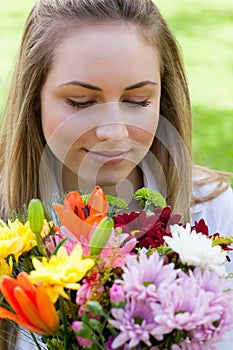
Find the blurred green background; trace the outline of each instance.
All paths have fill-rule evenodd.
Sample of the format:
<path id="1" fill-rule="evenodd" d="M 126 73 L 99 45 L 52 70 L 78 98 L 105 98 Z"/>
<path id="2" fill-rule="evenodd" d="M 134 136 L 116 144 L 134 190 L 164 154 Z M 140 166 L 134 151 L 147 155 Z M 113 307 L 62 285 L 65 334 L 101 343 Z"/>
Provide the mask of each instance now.
<path id="1" fill-rule="evenodd" d="M 155 1 L 176 37 L 182 49 L 189 82 L 193 115 L 193 124 L 194 128 L 193 137 L 194 159 L 196 163 L 221 170 L 233 172 L 233 73 L 233 0 L 156 0 Z M 13 61 L 19 42 L 26 17 L 35 1 L 31 0 L 12 1 L 8 0 L 0 0 L 0 111 L 2 110 L 6 96 Z"/>

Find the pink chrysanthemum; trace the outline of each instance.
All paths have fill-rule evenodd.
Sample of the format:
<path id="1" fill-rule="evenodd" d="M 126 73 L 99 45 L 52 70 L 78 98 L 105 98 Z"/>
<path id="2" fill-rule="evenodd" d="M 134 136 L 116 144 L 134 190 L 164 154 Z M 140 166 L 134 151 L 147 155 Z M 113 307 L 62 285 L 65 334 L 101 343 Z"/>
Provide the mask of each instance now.
<path id="1" fill-rule="evenodd" d="M 153 316 L 150 308 L 146 301 L 141 301 L 129 298 L 131 299 L 128 299 L 124 309 L 120 308 L 114 308 L 111 310 L 114 320 L 110 320 L 109 323 L 115 328 L 120 330 L 120 332 L 114 340 L 111 345 L 112 349 L 119 349 L 122 345 L 127 343 L 127 349 L 131 349 L 137 346 L 142 340 L 147 346 L 151 346 L 150 338 L 150 334 L 154 328 Z"/>
<path id="2" fill-rule="evenodd" d="M 158 292 L 159 296 L 159 302 L 150 305 L 154 313 L 154 319 L 158 326 L 153 330 L 152 334 L 155 338 L 159 339 L 161 331 L 165 334 L 170 332 L 175 329 L 190 331 L 193 339 L 204 343 L 208 341 L 213 342 L 220 341 L 221 334 L 232 327 L 233 317 L 232 312 L 227 312 L 227 305 L 231 301 L 232 296 L 224 291 L 225 281 L 219 278 L 215 272 L 211 272 L 206 269 L 203 273 L 199 268 L 195 268 L 194 272 L 190 271 L 190 276 L 183 273 L 181 278 L 177 280 L 177 288 L 168 286 L 166 289 L 162 289 Z"/>
<path id="3" fill-rule="evenodd" d="M 136 256 L 128 256 L 126 262 L 126 267 L 124 267 L 123 279 L 123 283 L 125 292 L 128 297 L 136 298 L 142 300 L 150 298 L 153 300 L 157 300 L 157 293 L 160 288 L 166 288 L 166 286 L 171 285 L 175 280 L 177 276 L 178 270 L 174 270 L 174 264 L 170 264 L 164 265 L 163 260 L 156 251 L 152 253 L 148 258 L 146 252 L 142 250 L 137 258 Z"/>
<path id="4" fill-rule="evenodd" d="M 208 342 L 202 342 L 195 340 L 191 340 L 188 338 L 187 338 L 183 340 L 182 339 L 179 345 L 176 344 L 172 345 L 172 350 L 217 350 L 217 348 Z"/>

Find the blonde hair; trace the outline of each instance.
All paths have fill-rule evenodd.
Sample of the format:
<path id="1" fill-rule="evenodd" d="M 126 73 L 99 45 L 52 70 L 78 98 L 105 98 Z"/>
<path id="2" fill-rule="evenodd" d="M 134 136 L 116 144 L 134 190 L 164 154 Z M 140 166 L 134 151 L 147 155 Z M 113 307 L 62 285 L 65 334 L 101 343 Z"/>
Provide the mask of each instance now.
<path id="1" fill-rule="evenodd" d="M 206 195 L 201 197 L 193 197 L 193 203 L 194 205 L 200 203 L 208 201 L 213 199 L 217 196 L 224 192 L 225 190 L 231 186 L 230 178 L 233 178 L 233 174 L 228 172 L 224 172 L 207 168 L 199 165 L 194 165 L 193 170 L 194 179 L 193 184 L 194 189 L 208 184 L 213 184 L 214 186 L 214 190 L 213 190 Z"/>
<path id="2" fill-rule="evenodd" d="M 153 1 L 149 0 L 41 0 L 36 3 L 30 14 L 26 23 L 20 49 L 16 61 L 8 98 L 2 121 L 0 156 L 0 169 L 2 181 L 1 198 L 1 204 L 2 216 L 6 218 L 10 210 L 21 208 L 23 204 L 27 204 L 32 197 L 40 197 L 39 170 L 41 156 L 45 146 L 45 142 L 42 130 L 40 114 L 40 92 L 53 61 L 53 54 L 57 45 L 65 34 L 66 30 L 84 23 L 93 23 L 119 21 L 134 25 L 148 42 L 158 47 L 161 60 L 161 76 L 162 88 L 160 113 L 177 132 L 182 141 L 184 147 L 178 148 L 175 153 L 180 154 L 180 167 L 186 170 L 181 172 L 182 178 L 178 178 L 178 170 L 169 151 L 169 147 L 163 143 L 159 137 L 155 137 L 151 150 L 162 167 L 167 185 L 166 197 L 169 204 L 176 210 L 189 217 L 187 210 L 190 204 L 192 187 L 191 150 L 191 135 L 192 134 L 190 104 L 187 83 L 181 56 L 177 43 Z M 157 134 L 164 132 L 160 121 Z M 184 153 L 181 148 L 185 148 Z"/>

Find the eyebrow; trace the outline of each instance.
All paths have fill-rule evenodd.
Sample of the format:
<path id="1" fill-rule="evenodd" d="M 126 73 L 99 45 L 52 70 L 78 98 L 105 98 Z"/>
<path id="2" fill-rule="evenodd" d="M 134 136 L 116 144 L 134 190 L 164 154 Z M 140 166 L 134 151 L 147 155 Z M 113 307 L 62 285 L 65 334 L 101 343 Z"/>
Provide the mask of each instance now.
<path id="1" fill-rule="evenodd" d="M 148 81 L 143 81 L 138 83 L 125 88 L 125 92 L 126 91 L 138 88 L 143 87 L 147 85 L 159 85 L 155 82 L 150 81 L 146 80 Z"/>
<path id="2" fill-rule="evenodd" d="M 90 84 L 74 80 L 60 85 L 58 86 L 70 86 L 68 85 L 80 86 L 91 90 L 98 91 L 103 91 L 101 88 Z M 146 80 L 127 87 L 126 86 L 125 91 L 127 91 L 135 89 L 146 86 L 147 85 L 159 85 L 155 82 L 151 82 L 153 81 Z"/>

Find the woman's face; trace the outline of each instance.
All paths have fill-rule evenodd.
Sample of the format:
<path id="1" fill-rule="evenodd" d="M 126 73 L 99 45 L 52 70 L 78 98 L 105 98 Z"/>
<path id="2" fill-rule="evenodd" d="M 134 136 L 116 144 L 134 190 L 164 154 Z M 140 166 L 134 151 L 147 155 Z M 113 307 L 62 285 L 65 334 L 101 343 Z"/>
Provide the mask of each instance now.
<path id="1" fill-rule="evenodd" d="M 70 173 L 77 177 L 77 186 L 81 187 L 81 182 L 95 184 L 105 187 L 117 184 L 121 179 L 125 179 L 132 173 L 137 171 L 137 165 L 148 151 L 153 141 L 158 121 L 161 87 L 159 54 L 157 49 L 147 44 L 134 28 L 121 24 L 91 25 L 68 31 L 65 37 L 55 51 L 55 57 L 41 92 L 41 109 L 42 125 L 45 138 L 51 150 Z"/>

